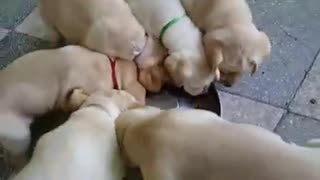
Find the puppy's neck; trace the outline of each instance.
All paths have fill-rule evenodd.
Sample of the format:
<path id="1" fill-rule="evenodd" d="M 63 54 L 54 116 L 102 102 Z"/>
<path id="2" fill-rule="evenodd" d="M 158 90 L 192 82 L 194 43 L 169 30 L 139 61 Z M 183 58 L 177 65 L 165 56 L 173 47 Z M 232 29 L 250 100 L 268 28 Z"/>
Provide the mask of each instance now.
<path id="1" fill-rule="evenodd" d="M 154 66 L 158 64 L 163 60 L 164 60 L 167 55 L 167 49 L 166 49 L 161 45 L 159 40 L 154 37 L 150 35 L 147 39 L 147 41 L 145 47 L 141 53 L 140 55 L 136 56 L 135 61 L 137 63 L 138 67 L 143 69 L 148 68 Z"/>
<path id="2" fill-rule="evenodd" d="M 137 68 L 134 62 L 132 61 L 131 61 L 120 59 L 117 60 L 117 65 L 115 71 L 116 69 L 117 82 L 118 80 L 119 89 L 123 89 L 126 88 L 127 84 L 131 82 L 129 81 L 132 79 L 137 79 Z"/>
<path id="3" fill-rule="evenodd" d="M 103 104 L 103 105 L 99 103 L 92 103 L 88 105 L 87 104 L 87 108 L 93 108 L 98 109 L 108 114 L 109 115 L 111 120 L 115 120 L 119 115 L 121 112 L 121 110 L 116 106 L 117 105 L 111 102 L 106 102 L 106 104 Z"/>
<path id="4" fill-rule="evenodd" d="M 184 17 L 173 25 L 173 26 L 169 28 L 163 36 L 162 39 L 164 46 L 168 48 L 169 52 L 170 53 L 176 51 L 182 50 L 183 49 L 196 50 L 200 47 L 202 46 L 201 33 L 200 31 L 188 17 Z"/>

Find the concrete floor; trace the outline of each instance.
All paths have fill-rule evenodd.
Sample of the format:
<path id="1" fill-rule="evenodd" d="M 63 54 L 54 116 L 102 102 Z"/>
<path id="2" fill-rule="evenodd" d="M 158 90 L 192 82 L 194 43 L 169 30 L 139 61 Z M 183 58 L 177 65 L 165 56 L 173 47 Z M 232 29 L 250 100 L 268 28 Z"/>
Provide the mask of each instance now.
<path id="1" fill-rule="evenodd" d="M 303 144 L 308 138 L 320 138 L 320 34 L 320 0 L 248 0 L 253 12 L 254 19 L 258 27 L 266 32 L 271 37 L 273 48 L 272 54 L 256 75 L 252 77 L 244 77 L 242 82 L 231 88 L 225 88 L 218 85 L 222 105 L 223 117 L 235 122 L 250 123 L 262 126 L 279 134 L 287 141 Z M 0 5 L 0 67 L 4 67 L 18 57 L 28 52 L 38 49 L 55 47 L 54 43 L 50 42 L 42 31 L 42 24 L 37 14 L 36 4 L 36 0 L 1 0 Z M 0 170 L 4 168 L 3 163 L 0 163 Z"/>

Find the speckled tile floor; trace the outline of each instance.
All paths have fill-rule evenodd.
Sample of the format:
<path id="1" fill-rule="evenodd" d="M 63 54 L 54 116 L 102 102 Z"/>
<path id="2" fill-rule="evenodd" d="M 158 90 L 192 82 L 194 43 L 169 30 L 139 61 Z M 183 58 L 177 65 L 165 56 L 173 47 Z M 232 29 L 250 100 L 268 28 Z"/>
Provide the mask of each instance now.
<path id="1" fill-rule="evenodd" d="M 244 77 L 242 82 L 231 88 L 225 88 L 218 85 L 219 92 L 222 106 L 222 116 L 232 121 L 255 124 L 274 131 L 282 136 L 285 140 L 294 142 L 302 145 L 306 139 L 320 137 L 320 40 L 319 32 L 320 28 L 320 0 L 307 0 L 303 1 L 299 0 L 248 0 L 253 12 L 255 21 L 259 28 L 265 31 L 271 38 L 273 46 L 272 54 L 268 60 L 254 77 Z M 56 47 L 56 44 L 52 42 L 45 32 L 45 28 L 38 15 L 36 4 L 36 0 L 1 0 L 0 5 L 0 68 L 4 67 L 20 56 L 26 53 L 37 49 L 50 48 Z M 0 179 L 2 180 L 5 168 L 4 164 L 0 160 Z"/>

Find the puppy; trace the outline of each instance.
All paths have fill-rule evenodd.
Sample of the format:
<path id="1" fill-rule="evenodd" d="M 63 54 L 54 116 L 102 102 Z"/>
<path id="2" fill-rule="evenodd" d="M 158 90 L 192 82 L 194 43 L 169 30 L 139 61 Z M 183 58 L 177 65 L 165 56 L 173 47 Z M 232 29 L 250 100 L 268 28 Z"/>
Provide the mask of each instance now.
<path id="1" fill-rule="evenodd" d="M 164 60 L 167 56 L 167 51 L 154 36 L 148 36 L 145 48 L 144 49 L 141 54 L 136 57 L 135 60 L 139 70 L 139 80 L 144 87 L 149 91 L 155 93 L 160 91 L 165 83 L 169 82 L 170 80 L 165 68 L 164 67 Z"/>
<path id="2" fill-rule="evenodd" d="M 112 57 L 117 57 L 122 59 L 131 60 L 142 51 L 145 45 L 145 32 L 143 28 L 131 13 L 130 9 L 124 1 L 120 0 L 54 0 L 40 0 L 40 12 L 45 22 L 50 26 L 58 31 L 70 44 L 78 44 L 101 53 L 103 53 Z"/>
<path id="3" fill-rule="evenodd" d="M 313 180 L 320 180 L 320 148 L 312 148 L 302 147 L 285 143 L 280 137 L 264 129 L 252 125 L 231 123 L 222 119 L 215 114 L 204 110 L 173 110 L 163 111 L 158 108 L 147 107 L 128 111 L 120 115 L 116 121 L 116 130 L 119 143 L 122 150 L 130 165 L 134 165 L 139 166 L 142 172 L 144 180 L 160 180 L 164 179 L 177 180 L 193 180 L 197 179 L 208 180 L 236 180 L 240 179 L 253 180 L 300 180 L 304 179 Z"/>
<path id="4" fill-rule="evenodd" d="M 237 82 L 243 74 L 248 73 L 254 74 L 255 73 L 265 57 L 271 53 L 271 46 L 270 41 L 267 35 L 257 29 L 253 22 L 251 13 L 248 5 L 245 0 L 231 0 L 227 1 L 223 0 L 180 0 L 194 23 L 204 31 L 204 43 L 207 56 L 212 61 L 217 61 L 213 64 L 219 64 L 219 69 L 221 73 L 220 81 L 226 86 L 230 86 Z M 221 58 L 224 58 L 220 64 Z"/>
<path id="5" fill-rule="evenodd" d="M 119 91 L 113 90 L 112 92 L 106 93 L 97 92 L 88 97 L 84 102 L 80 109 L 73 113 L 70 117 L 68 121 L 56 129 L 42 136 L 37 144 L 32 158 L 30 162 L 17 176 L 12 179 L 17 180 L 35 180 L 39 179 L 56 180 L 60 179 L 71 180 L 87 180 L 91 179 L 98 180 L 121 180 L 125 175 L 124 165 L 119 150 L 116 137 L 114 122 L 119 113 L 129 108 L 133 108 L 138 104 L 134 97 L 123 91 Z M 77 102 L 87 95 L 77 92 L 71 95 L 71 99 Z"/>
<path id="6" fill-rule="evenodd" d="M 183 86 L 186 91 L 192 95 L 198 95 L 206 92 L 214 77 L 214 73 L 216 70 L 216 65 L 211 64 L 211 62 L 207 62 L 202 42 L 201 35 L 199 30 L 186 15 L 184 10 L 179 0 L 163 0 L 159 1 L 141 0 L 126 0 L 128 3 L 133 13 L 148 33 L 149 34 L 157 37 L 168 50 L 169 56 L 164 60 L 164 65 L 170 77 L 175 85 L 179 87 Z"/>
<path id="7" fill-rule="evenodd" d="M 159 42 L 152 37 L 146 38 L 142 27 L 130 12 L 130 10 L 125 2 L 116 0 L 95 0 L 91 1 L 75 0 L 69 0 L 65 1 L 59 0 L 54 2 L 50 0 L 40 0 L 40 6 L 41 14 L 44 20 L 58 31 L 71 43 L 76 44 L 80 44 L 96 51 L 112 56 L 131 60 L 136 57 L 140 73 L 139 80 L 146 89 L 153 92 L 158 92 L 161 88 L 168 78 L 163 66 L 163 60 L 167 54 L 166 50 L 161 46 Z M 74 11 L 69 10 L 74 8 Z M 74 22 L 74 19 L 79 20 Z"/>
<path id="8" fill-rule="evenodd" d="M 23 156 L 29 144 L 30 138 L 30 133 L 29 126 L 35 116 L 43 114 L 51 110 L 60 109 L 67 111 L 71 111 L 75 110 L 79 107 L 80 103 L 70 102 L 70 95 L 81 88 L 84 93 L 89 94 L 99 89 L 106 90 L 113 89 L 115 83 L 119 89 L 123 89 L 134 95 L 143 105 L 146 92 L 142 85 L 137 81 L 136 66 L 132 61 L 122 60 L 117 61 L 116 66 L 112 69 L 110 61 L 107 56 L 86 49 L 78 46 L 67 46 L 62 48 L 53 50 L 41 50 L 30 53 L 18 59 L 12 64 L 0 72 L 0 141 L 4 147 L 13 155 L 18 170 L 23 164 Z"/>

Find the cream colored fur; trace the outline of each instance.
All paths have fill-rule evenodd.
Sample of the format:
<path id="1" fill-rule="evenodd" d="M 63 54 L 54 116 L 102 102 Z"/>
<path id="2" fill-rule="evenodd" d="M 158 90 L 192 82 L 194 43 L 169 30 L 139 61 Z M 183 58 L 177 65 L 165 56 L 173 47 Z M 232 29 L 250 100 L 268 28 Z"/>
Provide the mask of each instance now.
<path id="1" fill-rule="evenodd" d="M 163 44 L 169 50 L 169 55 L 165 60 L 164 65 L 170 76 L 176 86 L 183 86 L 186 91 L 193 95 L 197 95 L 205 92 L 212 81 L 213 82 L 215 69 L 211 69 L 211 63 L 206 60 L 200 31 L 186 15 L 185 17 L 170 27 L 165 33 L 162 39 Z M 159 1 L 139 0 L 126 0 L 128 3 L 133 13 L 149 34 L 159 38 L 161 29 L 170 21 L 175 18 L 183 16 L 186 14 L 179 0 L 163 0 Z"/>
<path id="2" fill-rule="evenodd" d="M 237 82 L 243 74 L 249 73 L 253 74 L 255 73 L 265 57 L 270 54 L 271 48 L 270 41 L 266 34 L 257 29 L 253 22 L 250 10 L 246 0 L 180 0 L 193 21 L 204 33 L 204 42 L 206 54 L 211 61 L 218 66 L 221 72 L 221 76 L 220 81 L 225 85 L 230 86 Z"/>
<path id="3" fill-rule="evenodd" d="M 165 111 L 155 108 L 147 107 L 128 111 L 120 115 L 116 121 L 116 130 L 118 138 L 123 154 L 128 160 L 128 164 L 140 167 L 143 175 L 143 180 L 161 180 L 165 179 L 176 180 L 248 180 L 320 180 L 320 148 L 308 148 L 285 143 L 279 136 L 262 128 L 251 125 L 231 123 L 210 112 L 201 110 L 181 110 L 177 109 Z"/>
<path id="4" fill-rule="evenodd" d="M 107 55 L 124 59 L 131 60 L 142 51 L 145 45 L 145 32 L 143 28 L 131 13 L 130 9 L 124 1 L 120 0 L 53 0 L 41 0 L 39 5 L 41 14 L 45 22 L 60 33 L 70 44 L 78 44 Z"/>
<path id="5" fill-rule="evenodd" d="M 81 104 L 76 101 L 70 102 L 70 96 L 73 92 L 82 91 L 86 94 L 90 94 L 100 89 L 105 90 L 109 90 L 113 88 L 110 63 L 108 57 L 102 54 L 94 52 L 78 46 L 67 46 L 62 48 L 51 50 L 41 50 L 30 53 L 19 58 L 5 69 L 0 71 L 0 141 L 3 145 L 13 155 L 20 158 L 28 147 L 30 139 L 30 133 L 29 126 L 35 116 L 44 114 L 51 110 L 58 109 L 62 109 L 66 111 L 72 111 L 77 109 Z M 117 80 L 120 87 L 134 95 L 143 104 L 145 100 L 145 90 L 137 80 L 136 67 L 133 62 L 125 60 L 118 60 L 116 68 Z"/>
<path id="6" fill-rule="evenodd" d="M 38 142 L 30 162 L 17 176 L 12 179 L 17 180 L 90 180 L 122 180 L 125 175 L 125 168 L 119 150 L 116 137 L 114 122 L 119 113 L 133 106 L 137 103 L 134 97 L 125 92 L 115 91 L 106 94 L 99 92 L 89 96 L 79 110 L 73 113 L 70 117 L 67 122 L 60 126 L 56 129 L 42 136 Z M 73 98 L 77 99 L 84 95 L 76 93 Z"/>
<path id="7" fill-rule="evenodd" d="M 164 84 L 170 81 L 168 74 L 168 73 L 164 67 L 164 60 L 167 56 L 168 52 L 167 51 L 160 43 L 158 39 L 153 36 L 149 36 L 145 47 L 141 54 L 135 58 L 135 61 L 139 70 L 139 80 L 148 91 L 155 92 L 159 92 L 162 88 Z"/>

